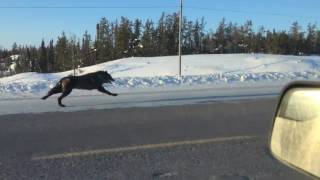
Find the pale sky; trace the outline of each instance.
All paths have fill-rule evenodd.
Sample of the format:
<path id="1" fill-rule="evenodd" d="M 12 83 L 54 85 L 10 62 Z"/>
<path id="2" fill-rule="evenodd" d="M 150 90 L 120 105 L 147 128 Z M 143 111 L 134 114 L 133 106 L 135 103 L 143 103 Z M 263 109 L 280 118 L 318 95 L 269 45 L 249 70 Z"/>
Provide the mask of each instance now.
<path id="1" fill-rule="evenodd" d="M 127 17 L 133 20 L 137 18 L 144 20 L 149 19 L 157 21 L 162 12 L 168 13 L 177 12 L 180 0 L 78 0 L 0 0 L 0 17 L 1 21 L 0 32 L 0 46 L 10 48 L 14 42 L 21 44 L 28 44 L 39 45 L 42 38 L 48 41 L 56 38 L 63 30 L 69 35 L 75 35 L 80 38 L 86 29 L 94 38 L 95 32 L 95 25 L 103 16 L 112 21 L 123 16 Z M 287 30 L 294 21 L 298 21 L 304 28 L 309 22 L 315 23 L 320 21 L 320 0 L 267 0 L 269 1 L 256 0 L 184 0 L 184 15 L 189 19 L 193 19 L 204 17 L 207 23 L 207 30 L 215 29 L 223 17 L 227 20 L 241 24 L 247 20 L 252 20 L 256 28 L 262 25 L 268 29 Z"/>

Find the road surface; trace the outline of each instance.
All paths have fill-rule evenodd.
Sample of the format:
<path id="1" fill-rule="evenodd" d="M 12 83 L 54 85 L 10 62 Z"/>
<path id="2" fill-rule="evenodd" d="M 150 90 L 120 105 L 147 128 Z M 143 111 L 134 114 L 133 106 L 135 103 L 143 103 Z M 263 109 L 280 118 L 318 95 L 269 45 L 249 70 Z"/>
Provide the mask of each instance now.
<path id="1" fill-rule="evenodd" d="M 143 107 L 121 108 L 67 112 L 51 112 L 36 114 L 13 114 L 0 116 L 0 179 L 34 179 L 115 179 L 119 180 L 166 179 L 189 180 L 198 179 L 219 180 L 286 179 L 309 179 L 286 167 L 271 157 L 268 151 L 268 136 L 277 98 L 261 98 L 235 101 L 209 102 L 200 104 L 156 107 Z"/>

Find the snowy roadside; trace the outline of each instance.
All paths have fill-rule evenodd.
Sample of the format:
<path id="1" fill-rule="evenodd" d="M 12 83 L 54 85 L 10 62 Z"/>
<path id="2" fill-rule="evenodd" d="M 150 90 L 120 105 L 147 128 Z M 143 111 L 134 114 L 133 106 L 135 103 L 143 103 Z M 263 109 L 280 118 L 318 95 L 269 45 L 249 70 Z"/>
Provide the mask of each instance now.
<path id="1" fill-rule="evenodd" d="M 122 93 L 132 93 L 142 91 L 148 92 L 161 91 L 175 91 L 177 90 L 184 91 L 202 89 L 215 89 L 221 87 L 227 87 L 244 86 L 248 87 L 253 86 L 258 86 L 261 84 L 269 84 L 269 86 L 278 86 L 278 84 L 285 84 L 291 81 L 300 80 L 320 80 L 320 73 L 312 72 L 272 73 L 258 73 L 220 74 L 193 76 L 185 76 L 181 77 L 177 76 L 141 77 L 133 77 L 115 78 L 116 82 L 111 85 L 106 85 L 106 88 L 115 91 Z M 24 81 L 17 81 L 6 83 L 0 83 L 0 100 L 20 99 L 31 98 L 37 98 L 42 96 L 51 88 L 55 85 L 58 79 L 53 80 L 39 80 L 23 82 Z M 71 96 L 98 95 L 101 93 L 94 91 L 74 91 Z"/>
<path id="2" fill-rule="evenodd" d="M 149 88 L 133 89 L 129 92 L 125 89 L 112 89 L 120 95 L 118 97 L 113 97 L 99 93 L 95 91 L 84 91 L 76 90 L 75 93 L 64 99 L 64 103 L 68 106 L 64 108 L 59 107 L 57 103 L 57 94 L 44 101 L 38 97 L 24 98 L 20 98 L 0 101 L 0 115 L 27 113 L 59 112 L 66 112 L 79 111 L 91 109 L 105 109 L 122 108 L 141 107 L 164 106 L 208 103 L 228 101 L 236 101 L 245 99 L 268 98 L 276 98 L 285 84 L 271 82 L 273 83 L 256 83 L 253 85 L 250 83 L 240 83 L 220 85 L 215 86 L 214 88 L 209 86 L 194 86 L 181 89 L 173 87 L 169 88 Z"/>
<path id="3" fill-rule="evenodd" d="M 142 99 L 148 95 L 157 97 L 157 94 L 167 100 L 168 93 L 173 98 L 177 97 L 183 98 L 187 97 L 194 98 L 198 92 L 207 92 L 201 95 L 208 97 L 221 96 L 241 96 L 245 92 L 245 96 L 253 96 L 256 94 L 268 94 L 270 89 L 273 89 L 273 94 L 278 93 L 283 86 L 289 82 L 299 80 L 307 80 L 320 81 L 320 56 L 293 56 L 258 54 L 228 54 L 224 55 L 210 54 L 208 55 L 191 55 L 183 56 L 183 76 L 177 76 L 177 56 L 153 57 L 127 58 L 83 68 L 79 69 L 79 74 L 84 74 L 100 70 L 105 70 L 112 74 L 116 81 L 111 85 L 106 85 L 106 88 L 113 92 L 119 93 L 123 95 L 116 99 L 136 97 Z M 47 92 L 62 77 L 70 75 L 72 71 L 45 74 L 35 73 L 24 73 L 4 78 L 0 78 L 0 101 L 7 102 L 14 100 L 34 100 L 35 102 Z M 97 97 L 102 95 L 96 91 L 85 91 L 75 90 L 65 99 L 74 98 L 80 99 L 88 96 Z"/>

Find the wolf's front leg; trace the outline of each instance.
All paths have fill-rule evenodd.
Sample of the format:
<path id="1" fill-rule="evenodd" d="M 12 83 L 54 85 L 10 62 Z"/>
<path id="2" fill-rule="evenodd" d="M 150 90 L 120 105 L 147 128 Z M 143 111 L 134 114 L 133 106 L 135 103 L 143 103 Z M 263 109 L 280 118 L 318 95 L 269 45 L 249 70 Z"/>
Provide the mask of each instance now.
<path id="1" fill-rule="evenodd" d="M 113 96 L 117 96 L 119 94 L 113 93 L 112 93 L 102 87 L 99 87 L 98 90 L 99 91 L 106 94 Z"/>

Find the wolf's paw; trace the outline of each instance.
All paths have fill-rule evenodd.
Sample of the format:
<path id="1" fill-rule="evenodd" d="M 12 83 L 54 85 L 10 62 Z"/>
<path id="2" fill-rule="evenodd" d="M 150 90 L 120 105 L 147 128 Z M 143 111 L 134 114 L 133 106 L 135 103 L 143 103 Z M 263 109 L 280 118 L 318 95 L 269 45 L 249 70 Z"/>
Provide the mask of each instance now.
<path id="1" fill-rule="evenodd" d="M 59 104 L 60 107 L 67 107 L 63 104 Z"/>

